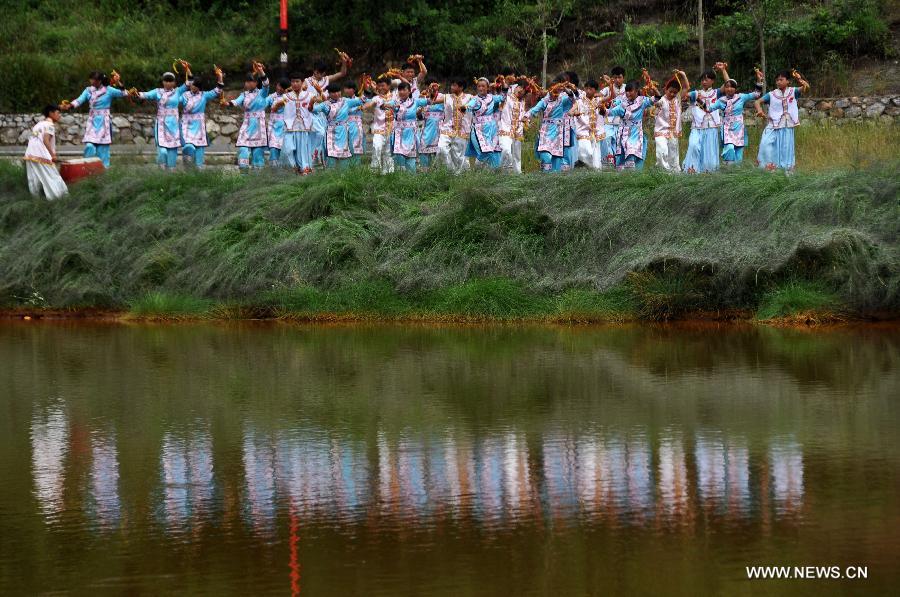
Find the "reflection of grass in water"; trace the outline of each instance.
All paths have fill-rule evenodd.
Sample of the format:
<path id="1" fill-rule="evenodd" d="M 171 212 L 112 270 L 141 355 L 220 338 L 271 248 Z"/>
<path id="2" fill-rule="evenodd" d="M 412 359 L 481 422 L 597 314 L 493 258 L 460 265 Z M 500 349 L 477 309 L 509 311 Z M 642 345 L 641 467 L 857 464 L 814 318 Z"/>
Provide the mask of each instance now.
<path id="1" fill-rule="evenodd" d="M 840 310 L 840 301 L 833 291 L 821 282 L 791 279 L 778 285 L 773 289 L 762 296 L 757 312 L 757 318 L 763 320 L 811 313 L 826 314 L 834 313 Z"/>

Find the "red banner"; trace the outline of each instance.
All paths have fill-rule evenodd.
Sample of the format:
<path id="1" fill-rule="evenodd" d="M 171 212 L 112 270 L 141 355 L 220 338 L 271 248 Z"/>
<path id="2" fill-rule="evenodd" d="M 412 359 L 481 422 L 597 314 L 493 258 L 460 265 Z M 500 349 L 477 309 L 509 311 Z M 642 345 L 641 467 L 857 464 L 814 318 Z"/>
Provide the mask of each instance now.
<path id="1" fill-rule="evenodd" d="M 280 7 L 280 28 L 282 31 L 286 31 L 288 27 L 288 17 L 287 8 L 288 0 L 281 0 Z"/>

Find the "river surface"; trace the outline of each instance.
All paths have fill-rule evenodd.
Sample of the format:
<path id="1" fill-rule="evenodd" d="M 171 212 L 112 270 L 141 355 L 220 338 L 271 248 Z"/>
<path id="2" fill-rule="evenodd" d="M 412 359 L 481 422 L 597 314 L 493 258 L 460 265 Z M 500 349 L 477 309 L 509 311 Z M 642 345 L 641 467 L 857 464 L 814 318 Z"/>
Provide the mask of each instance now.
<path id="1" fill-rule="evenodd" d="M 494 327 L 223 325 L 148 325 L 0 322 L 0 593 L 319 595 L 619 595 L 892 594 L 900 580 L 900 338 L 897 329 L 784 330 L 750 326 Z M 747 580 L 747 565 L 866 567 L 866 580 Z"/>

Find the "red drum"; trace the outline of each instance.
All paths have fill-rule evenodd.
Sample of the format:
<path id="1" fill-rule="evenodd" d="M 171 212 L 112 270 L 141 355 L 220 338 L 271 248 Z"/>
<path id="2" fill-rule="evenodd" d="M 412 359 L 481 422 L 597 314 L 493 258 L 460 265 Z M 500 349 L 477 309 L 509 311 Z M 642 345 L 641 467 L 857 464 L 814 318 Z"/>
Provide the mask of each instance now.
<path id="1" fill-rule="evenodd" d="M 95 157 L 83 158 L 64 160 L 60 165 L 60 175 L 66 183 L 71 183 L 85 177 L 102 173 L 105 169 L 100 159 Z"/>

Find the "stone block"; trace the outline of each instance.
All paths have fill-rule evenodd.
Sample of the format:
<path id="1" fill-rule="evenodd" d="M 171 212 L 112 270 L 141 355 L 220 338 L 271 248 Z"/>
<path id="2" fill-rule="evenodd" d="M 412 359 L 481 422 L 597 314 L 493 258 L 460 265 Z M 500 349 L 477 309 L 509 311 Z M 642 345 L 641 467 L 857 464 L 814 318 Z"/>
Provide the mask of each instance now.
<path id="1" fill-rule="evenodd" d="M 875 118 L 879 116 L 884 112 L 885 108 L 884 104 L 878 103 L 873 103 L 868 106 L 865 112 L 866 117 L 871 118 Z"/>
<path id="2" fill-rule="evenodd" d="M 112 119 L 112 124 L 120 129 L 129 128 L 131 127 L 131 122 L 126 117 L 122 116 L 114 116 Z"/>

